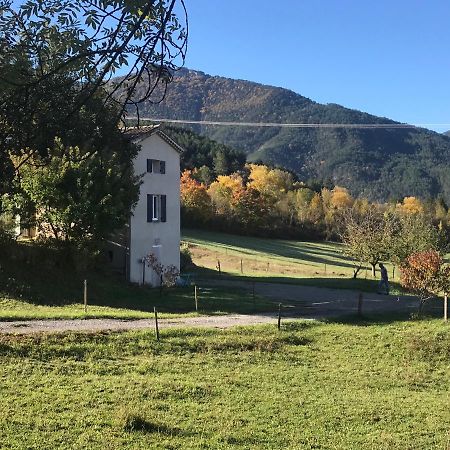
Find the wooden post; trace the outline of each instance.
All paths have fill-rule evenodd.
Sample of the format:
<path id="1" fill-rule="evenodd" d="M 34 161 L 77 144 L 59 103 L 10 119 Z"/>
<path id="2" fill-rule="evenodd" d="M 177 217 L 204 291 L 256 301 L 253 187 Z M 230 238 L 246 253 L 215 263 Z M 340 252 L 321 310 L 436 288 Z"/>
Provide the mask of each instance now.
<path id="1" fill-rule="evenodd" d="M 243 275 L 243 261 L 241 257 L 240 262 L 241 275 L 242 273 Z"/>
<path id="2" fill-rule="evenodd" d="M 279 331 L 281 327 L 281 309 L 282 305 L 283 304 L 279 303 L 278 314 L 278 323 L 277 325 Z"/>
<path id="3" fill-rule="evenodd" d="M 220 276 L 221 274 L 221 266 L 220 261 L 219 259 L 217 263 L 217 267 L 219 274 Z"/>
<path id="4" fill-rule="evenodd" d="M 324 272 L 326 276 L 327 273 L 327 266 L 325 262 L 324 267 Z"/>
<path id="5" fill-rule="evenodd" d="M 267 262 L 267 270 L 266 270 L 268 273 L 269 269 L 269 262 Z"/>
<path id="6" fill-rule="evenodd" d="M 159 332 L 158 321 L 158 317 L 156 307 L 154 307 L 155 322 L 155 326 L 156 338 L 158 342 L 160 339 Z"/>
<path id="7" fill-rule="evenodd" d="M 363 294 L 361 293 L 359 293 L 358 300 L 358 317 L 362 317 L 362 310 L 363 298 Z"/>
<path id="8" fill-rule="evenodd" d="M 448 295 L 447 292 L 444 296 L 444 321 L 448 321 Z"/>
<path id="9" fill-rule="evenodd" d="M 197 285 L 195 285 L 194 288 L 194 293 L 195 305 L 195 309 L 198 313 L 198 298 L 197 289 Z"/>
<path id="10" fill-rule="evenodd" d="M 85 278 L 84 283 L 84 312 L 87 313 L 87 281 Z"/>
<path id="11" fill-rule="evenodd" d="M 393 266 L 392 271 L 392 279 L 394 279 L 395 275 L 395 266 Z"/>

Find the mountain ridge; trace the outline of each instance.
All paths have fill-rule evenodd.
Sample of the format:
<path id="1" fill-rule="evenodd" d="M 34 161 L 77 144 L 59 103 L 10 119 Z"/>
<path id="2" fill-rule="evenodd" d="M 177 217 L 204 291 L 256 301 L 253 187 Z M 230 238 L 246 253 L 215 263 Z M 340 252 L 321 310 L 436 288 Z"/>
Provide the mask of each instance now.
<path id="1" fill-rule="evenodd" d="M 404 129 L 303 128 L 223 127 L 192 124 L 191 129 L 212 139 L 245 152 L 249 161 L 259 161 L 291 169 L 303 179 L 331 179 L 334 183 L 347 187 L 355 195 L 363 195 L 376 200 L 398 199 L 405 196 L 434 197 L 441 195 L 450 202 L 450 187 L 448 177 L 450 169 L 450 137 L 422 128 Z M 399 122 L 335 104 L 321 104 L 285 88 L 265 85 L 251 81 L 214 76 L 188 69 L 182 69 L 175 76 L 164 101 L 159 104 L 143 103 L 140 109 L 141 116 L 160 118 L 202 121 L 296 123 L 395 124 Z"/>

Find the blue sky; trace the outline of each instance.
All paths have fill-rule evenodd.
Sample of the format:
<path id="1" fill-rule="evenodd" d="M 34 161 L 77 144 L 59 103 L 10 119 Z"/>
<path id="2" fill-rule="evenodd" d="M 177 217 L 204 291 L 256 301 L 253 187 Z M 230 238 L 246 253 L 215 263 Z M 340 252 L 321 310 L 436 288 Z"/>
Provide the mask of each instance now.
<path id="1" fill-rule="evenodd" d="M 450 1 L 388 0 L 286 0 L 282 1 L 256 0 L 187 0 L 190 30 L 189 45 L 186 66 L 211 74 L 254 81 L 287 88 L 321 103 L 336 103 L 403 122 L 414 123 L 450 123 Z M 442 127 L 430 127 L 439 131 L 450 129 L 450 125 Z"/>

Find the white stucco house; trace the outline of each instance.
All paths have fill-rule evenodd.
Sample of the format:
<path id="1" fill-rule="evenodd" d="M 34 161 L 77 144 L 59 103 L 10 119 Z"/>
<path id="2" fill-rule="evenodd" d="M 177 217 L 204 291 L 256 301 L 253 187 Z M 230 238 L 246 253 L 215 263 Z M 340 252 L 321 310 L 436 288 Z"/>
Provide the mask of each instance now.
<path id="1" fill-rule="evenodd" d="M 126 230 L 110 242 L 109 258 L 112 264 L 117 268 L 125 266 L 125 272 L 128 280 L 135 283 L 159 286 L 160 278 L 154 271 L 143 263 L 143 258 L 152 252 L 164 266 L 173 265 L 179 269 L 180 265 L 180 155 L 184 150 L 156 126 L 152 127 L 131 128 L 126 133 L 133 142 L 139 146 L 140 150 L 134 161 L 134 171 L 136 175 L 142 175 L 142 183 L 140 187 L 139 199 L 134 209 L 131 213 L 129 223 Z"/>

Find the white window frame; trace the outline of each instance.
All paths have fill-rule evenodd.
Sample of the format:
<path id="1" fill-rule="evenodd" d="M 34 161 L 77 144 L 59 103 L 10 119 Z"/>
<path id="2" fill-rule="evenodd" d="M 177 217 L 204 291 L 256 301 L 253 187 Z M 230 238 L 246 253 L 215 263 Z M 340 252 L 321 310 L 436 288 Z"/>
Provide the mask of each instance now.
<path id="1" fill-rule="evenodd" d="M 152 221 L 155 222 L 159 222 L 160 220 L 160 216 L 161 204 L 160 195 L 153 195 L 152 204 L 153 214 Z"/>

